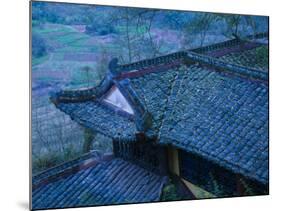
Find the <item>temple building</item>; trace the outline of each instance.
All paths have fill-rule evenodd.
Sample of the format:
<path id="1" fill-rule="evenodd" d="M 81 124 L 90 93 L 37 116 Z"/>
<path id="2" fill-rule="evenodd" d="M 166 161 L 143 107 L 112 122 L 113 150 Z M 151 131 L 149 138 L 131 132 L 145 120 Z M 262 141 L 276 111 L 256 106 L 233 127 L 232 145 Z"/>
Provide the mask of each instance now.
<path id="1" fill-rule="evenodd" d="M 110 62 L 107 74 L 98 86 L 80 90 L 63 90 L 51 95 L 51 100 L 57 108 L 65 113 L 91 133 L 99 133 L 111 138 L 113 143 L 113 154 L 94 159 L 91 152 L 71 161 L 43 172 L 33 177 L 33 209 L 54 208 L 160 201 L 164 186 L 172 181 L 177 187 L 183 199 L 222 197 L 269 194 L 269 113 L 268 32 L 242 38 L 237 38 L 203 47 L 174 53 L 121 66 L 116 58 Z"/>

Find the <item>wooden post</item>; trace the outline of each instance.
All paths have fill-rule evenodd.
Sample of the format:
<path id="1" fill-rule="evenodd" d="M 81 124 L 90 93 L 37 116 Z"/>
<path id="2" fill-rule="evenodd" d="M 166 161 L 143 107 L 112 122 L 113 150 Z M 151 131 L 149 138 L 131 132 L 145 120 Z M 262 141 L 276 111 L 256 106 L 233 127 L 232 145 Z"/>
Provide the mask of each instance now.
<path id="1" fill-rule="evenodd" d="M 179 163 L 178 151 L 177 149 L 170 146 L 168 148 L 168 161 L 169 171 L 173 174 L 178 175 L 176 176 L 180 176 Z"/>

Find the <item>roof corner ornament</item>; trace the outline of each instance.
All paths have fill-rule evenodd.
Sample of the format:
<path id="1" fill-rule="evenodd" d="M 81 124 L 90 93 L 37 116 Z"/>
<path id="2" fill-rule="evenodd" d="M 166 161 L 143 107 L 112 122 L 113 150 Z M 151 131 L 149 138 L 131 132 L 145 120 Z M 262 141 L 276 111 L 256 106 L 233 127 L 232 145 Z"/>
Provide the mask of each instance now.
<path id="1" fill-rule="evenodd" d="M 117 58 L 113 58 L 109 63 L 108 68 L 110 72 L 112 75 L 116 75 L 118 72 L 117 68 L 118 70 L 118 59 Z"/>
<path id="2" fill-rule="evenodd" d="M 238 34 L 234 33 L 233 34 L 232 32 L 232 36 L 236 39 L 240 41 L 241 41 L 240 35 L 239 37 Z"/>
<path id="3" fill-rule="evenodd" d="M 50 92 L 50 95 L 49 100 L 56 106 L 57 106 L 59 102 L 58 98 L 58 94 L 54 92 Z"/>

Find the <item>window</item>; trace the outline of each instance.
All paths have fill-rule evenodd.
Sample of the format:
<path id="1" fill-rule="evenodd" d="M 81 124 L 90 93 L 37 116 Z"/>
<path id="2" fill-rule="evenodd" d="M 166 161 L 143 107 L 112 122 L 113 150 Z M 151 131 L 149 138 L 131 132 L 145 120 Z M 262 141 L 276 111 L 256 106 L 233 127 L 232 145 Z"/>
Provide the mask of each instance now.
<path id="1" fill-rule="evenodd" d="M 128 102 L 117 87 L 115 86 L 113 86 L 106 95 L 103 100 L 103 101 L 112 105 L 130 114 L 134 114 L 132 107 L 130 106 Z"/>

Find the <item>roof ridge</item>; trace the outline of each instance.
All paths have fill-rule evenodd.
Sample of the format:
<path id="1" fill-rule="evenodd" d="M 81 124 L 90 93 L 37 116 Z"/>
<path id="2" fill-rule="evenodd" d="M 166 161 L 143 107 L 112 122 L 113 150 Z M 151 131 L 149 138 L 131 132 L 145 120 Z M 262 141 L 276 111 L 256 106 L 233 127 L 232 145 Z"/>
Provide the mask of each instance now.
<path id="1" fill-rule="evenodd" d="M 243 66 L 235 64 L 225 62 L 213 57 L 208 56 L 189 51 L 186 51 L 185 54 L 187 60 L 190 60 L 194 62 L 199 62 L 197 63 L 213 67 L 218 70 L 228 72 L 237 75 L 247 77 L 258 80 L 267 82 L 268 80 L 268 73 L 265 71 L 257 70 L 259 69 L 250 68 Z"/>
<path id="2" fill-rule="evenodd" d="M 184 74 L 184 70 L 180 70 L 179 68 L 177 75 L 175 76 L 173 81 L 172 84 L 171 90 L 168 97 L 167 98 L 167 102 L 166 102 L 164 111 L 166 110 L 166 109 L 169 105 L 172 97 L 176 97 L 179 90 L 181 86 Z M 164 112 L 163 115 L 162 120 L 161 118 L 161 123 L 159 127 L 157 137 L 158 135 L 158 140 L 160 140 L 161 133 L 163 124 L 166 118 L 166 112 Z"/>
<path id="3" fill-rule="evenodd" d="M 118 61 L 115 57 L 109 64 L 109 71 L 108 73 L 98 86 L 91 87 L 86 89 L 66 90 L 62 90 L 56 93 L 51 93 L 50 99 L 55 105 L 60 102 L 82 102 L 94 99 L 102 94 L 113 85 L 113 79 L 119 80 L 131 77 L 137 77 L 147 73 L 162 71 L 181 64 L 186 59 L 190 59 L 200 63 L 203 63 L 218 68 L 225 69 L 236 74 L 249 76 L 255 79 L 264 80 L 268 80 L 268 74 L 262 71 L 221 61 L 208 57 L 208 55 L 200 55 L 200 54 L 216 50 L 241 44 L 249 43 L 249 45 L 245 48 L 253 47 L 257 47 L 258 43 L 250 43 L 247 40 L 256 39 L 266 37 L 268 37 L 268 32 L 264 32 L 253 35 L 249 35 L 244 39 L 237 38 L 225 41 L 194 49 L 184 51 L 180 51 L 157 57 L 127 64 L 122 65 L 118 65 Z M 194 55 L 190 56 L 193 51 Z M 222 52 L 219 52 L 220 57 Z M 135 69 L 138 71 L 131 71 Z"/>
<path id="4" fill-rule="evenodd" d="M 238 38 L 232 39 L 226 41 L 220 42 L 206 46 L 192 49 L 179 51 L 164 55 L 148 59 L 141 60 L 136 62 L 120 65 L 117 64 L 117 59 L 115 58 L 112 60 L 115 65 L 114 66 L 115 72 L 120 73 L 128 72 L 135 69 L 144 69 L 153 66 L 157 66 L 161 64 L 169 64 L 176 60 L 184 59 L 186 50 L 187 51 L 191 51 L 197 53 L 204 53 L 219 49 L 221 48 L 230 47 L 240 44 L 248 42 L 251 40 L 267 37 L 268 37 L 268 32 L 264 32 L 253 35 L 249 35 L 242 39 Z"/>
<path id="5" fill-rule="evenodd" d="M 90 168 L 88 167 L 94 166 L 102 162 L 110 160 L 113 158 L 113 154 L 108 154 L 104 155 L 101 157 L 94 157 L 94 152 L 89 152 L 75 159 L 63 163 L 48 169 L 33 176 L 32 179 L 32 185 L 35 189 L 41 186 L 42 185 L 50 182 L 77 172 L 83 169 Z"/>
<path id="6" fill-rule="evenodd" d="M 196 62 L 202 65 L 205 65 L 213 67 L 218 70 L 227 72 L 241 76 L 247 77 L 258 80 L 264 81 L 268 81 L 268 74 L 266 71 L 262 71 L 258 69 L 248 67 L 236 64 L 229 63 L 208 55 L 201 54 L 191 51 L 183 51 L 172 54 L 166 55 L 165 59 L 167 59 L 169 63 L 165 65 L 161 64 L 156 67 L 151 68 L 147 67 L 142 67 L 144 68 L 138 71 L 121 73 L 116 77 L 117 80 L 141 76 L 144 74 L 155 72 L 163 71 L 172 66 L 177 66 L 181 63 L 185 63 L 190 65 L 196 63 Z M 147 59 L 147 63 L 150 65 L 152 61 Z M 176 58 L 172 63 L 171 59 L 173 58 Z M 155 59 L 162 58 L 159 57 Z M 257 45 L 252 45 L 255 46 Z"/>
<path id="7" fill-rule="evenodd" d="M 150 129 L 152 121 L 150 115 L 147 111 L 146 105 L 145 104 L 135 91 L 130 82 L 128 79 L 127 79 L 120 81 L 115 81 L 114 79 L 115 84 L 119 89 L 121 92 L 130 103 L 135 113 L 135 122 L 138 132 L 144 132 Z"/>
<path id="8" fill-rule="evenodd" d="M 70 164 L 68 163 L 76 164 L 84 160 L 86 160 L 91 157 L 92 157 L 94 152 L 88 152 L 90 153 L 86 153 L 80 156 L 69 161 L 66 161 L 62 163 L 47 169 L 48 170 L 44 170 L 32 176 L 33 179 L 39 179 L 43 174 L 43 177 L 45 172 L 50 172 L 50 170 L 55 170 L 65 166 L 65 164 Z"/>
<path id="9" fill-rule="evenodd" d="M 217 43 L 201 47 L 191 50 L 197 53 L 204 53 L 215 50 L 222 48 L 228 47 L 232 47 L 239 44 L 244 43 L 250 40 L 258 39 L 268 37 L 268 32 L 262 32 L 257 34 L 251 35 L 249 35 L 241 39 L 242 38 L 236 38 L 232 39 Z"/>
<path id="10" fill-rule="evenodd" d="M 56 105 L 61 102 L 82 102 L 95 99 L 96 98 L 100 96 L 108 90 L 113 84 L 112 77 L 113 77 L 111 73 L 108 73 L 104 78 L 97 86 L 90 87 L 85 89 L 61 90 L 57 92 L 51 93 L 50 94 L 50 100 Z"/>

